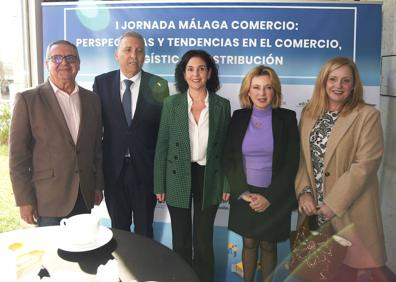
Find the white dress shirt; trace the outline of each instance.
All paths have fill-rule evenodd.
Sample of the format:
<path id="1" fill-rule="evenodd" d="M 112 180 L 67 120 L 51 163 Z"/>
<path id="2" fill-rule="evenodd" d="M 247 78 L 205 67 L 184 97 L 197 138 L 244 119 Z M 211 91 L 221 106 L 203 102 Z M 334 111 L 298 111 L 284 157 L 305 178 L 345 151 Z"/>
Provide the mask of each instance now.
<path id="1" fill-rule="evenodd" d="M 81 115 L 81 109 L 79 93 L 79 88 L 77 84 L 75 84 L 75 88 L 71 94 L 65 92 L 60 89 L 54 84 L 49 80 L 54 92 L 67 124 L 70 133 L 75 144 L 77 143 L 78 134 L 79 130 Z"/>
<path id="2" fill-rule="evenodd" d="M 197 162 L 198 164 L 203 166 L 206 165 L 206 157 L 208 141 L 209 129 L 209 93 L 206 94 L 205 103 L 205 108 L 201 112 L 198 122 L 197 124 L 191 111 L 193 102 L 187 90 L 188 107 L 189 127 L 189 134 L 191 154 L 191 162 Z"/>
<path id="3" fill-rule="evenodd" d="M 141 71 L 137 74 L 131 78 L 127 78 L 120 70 L 120 94 L 121 102 L 126 88 L 124 81 L 125 79 L 130 80 L 133 82 L 130 88 L 131 90 L 131 97 L 132 117 L 133 119 L 134 115 L 138 98 L 140 85 L 141 79 Z"/>

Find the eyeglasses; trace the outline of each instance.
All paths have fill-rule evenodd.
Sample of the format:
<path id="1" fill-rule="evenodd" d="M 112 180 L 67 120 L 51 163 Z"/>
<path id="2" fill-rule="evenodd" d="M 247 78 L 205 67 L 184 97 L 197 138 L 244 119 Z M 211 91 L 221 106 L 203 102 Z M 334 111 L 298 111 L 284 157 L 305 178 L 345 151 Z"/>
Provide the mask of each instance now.
<path id="1" fill-rule="evenodd" d="M 58 65 L 62 63 L 63 59 L 64 59 L 66 63 L 75 63 L 80 60 L 79 59 L 77 56 L 73 55 L 68 55 L 64 56 L 60 55 L 56 55 L 49 57 L 49 61 L 50 60 L 54 63 Z"/>

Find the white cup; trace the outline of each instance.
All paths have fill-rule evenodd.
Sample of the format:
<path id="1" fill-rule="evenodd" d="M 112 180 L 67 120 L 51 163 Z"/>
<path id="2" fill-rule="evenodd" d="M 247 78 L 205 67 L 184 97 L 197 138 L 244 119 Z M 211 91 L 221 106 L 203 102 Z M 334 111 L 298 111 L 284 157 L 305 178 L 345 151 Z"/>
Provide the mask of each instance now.
<path id="1" fill-rule="evenodd" d="M 97 235 L 99 231 L 99 219 L 91 214 L 79 214 L 69 218 L 65 218 L 61 220 L 60 224 L 64 229 L 64 234 L 68 241 L 73 244 L 78 245 L 83 245 L 95 242 L 97 238 Z"/>

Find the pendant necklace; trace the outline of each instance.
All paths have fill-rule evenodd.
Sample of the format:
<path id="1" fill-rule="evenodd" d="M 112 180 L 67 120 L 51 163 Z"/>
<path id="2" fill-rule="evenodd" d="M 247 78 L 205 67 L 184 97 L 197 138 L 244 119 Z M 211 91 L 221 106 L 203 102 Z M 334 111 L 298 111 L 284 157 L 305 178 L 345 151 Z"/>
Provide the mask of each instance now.
<path id="1" fill-rule="evenodd" d="M 255 120 L 254 118 L 252 119 L 253 125 L 255 128 L 260 128 L 264 125 L 263 124 L 260 120 Z"/>

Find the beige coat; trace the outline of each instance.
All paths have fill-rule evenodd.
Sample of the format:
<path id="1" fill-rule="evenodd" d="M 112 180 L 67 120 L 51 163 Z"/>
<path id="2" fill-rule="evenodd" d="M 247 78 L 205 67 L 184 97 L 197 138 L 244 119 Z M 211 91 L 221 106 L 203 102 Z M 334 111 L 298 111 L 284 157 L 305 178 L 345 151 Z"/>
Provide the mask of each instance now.
<path id="1" fill-rule="evenodd" d="M 9 158 L 11 179 L 17 206 L 30 204 L 37 207 L 39 216 L 62 217 L 68 215 L 74 207 L 80 186 L 83 197 L 88 208 L 92 208 L 94 204 L 95 190 L 103 190 L 102 152 L 101 148 L 102 134 L 100 98 L 87 90 L 80 87 L 79 93 L 81 108 L 81 116 L 77 144 L 74 143 L 66 122 L 51 85 L 47 82 L 33 89 L 17 94 L 11 125 L 10 136 L 10 154 Z"/>
<path id="2" fill-rule="evenodd" d="M 331 221 L 334 228 L 343 236 L 352 242 L 352 246 L 349 250 L 344 262 L 351 267 L 364 268 L 383 266 L 386 260 L 382 222 L 380 209 L 378 180 L 377 173 L 383 153 L 383 134 L 380 119 L 380 114 L 373 106 L 363 105 L 353 110 L 349 115 L 339 117 L 334 126 L 328 140 L 324 163 L 324 201 L 336 215 Z M 296 179 L 296 194 L 300 193 L 306 186 L 315 187 L 311 160 L 309 136 L 316 120 L 303 114 L 300 121 L 301 151 L 300 164 Z"/>

